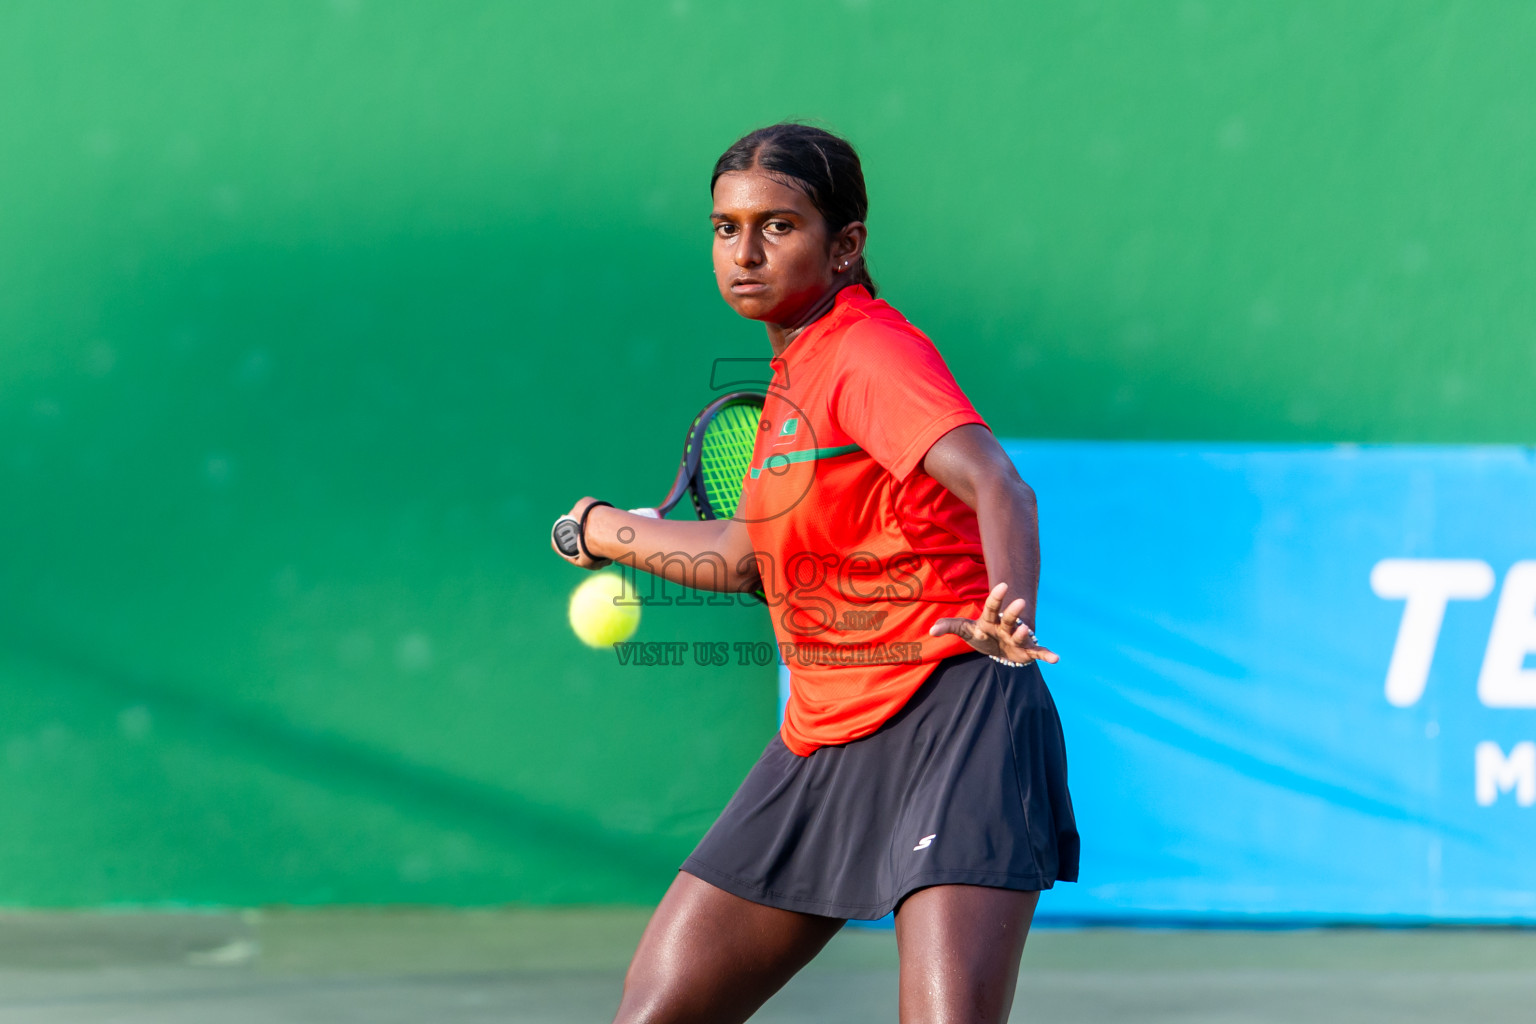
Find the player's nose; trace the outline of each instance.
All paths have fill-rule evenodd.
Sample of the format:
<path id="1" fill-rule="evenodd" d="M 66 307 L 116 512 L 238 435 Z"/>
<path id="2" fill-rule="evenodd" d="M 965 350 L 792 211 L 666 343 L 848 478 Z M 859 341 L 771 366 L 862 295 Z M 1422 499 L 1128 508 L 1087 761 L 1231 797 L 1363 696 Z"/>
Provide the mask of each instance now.
<path id="1" fill-rule="evenodd" d="M 743 231 L 738 238 L 734 253 L 734 262 L 739 266 L 746 268 L 760 265 L 763 261 L 764 252 L 761 238 L 756 231 Z"/>

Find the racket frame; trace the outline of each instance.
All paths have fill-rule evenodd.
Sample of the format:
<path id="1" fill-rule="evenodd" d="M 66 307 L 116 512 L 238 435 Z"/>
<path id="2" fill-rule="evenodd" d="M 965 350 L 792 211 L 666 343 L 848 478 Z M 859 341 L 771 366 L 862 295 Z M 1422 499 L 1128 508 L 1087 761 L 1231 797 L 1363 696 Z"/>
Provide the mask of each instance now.
<path id="1" fill-rule="evenodd" d="M 684 494 L 690 494 L 698 518 L 708 521 L 720 519 L 703 487 L 701 467 L 704 436 L 710 424 L 723 409 L 733 404 L 744 403 L 756 406 L 760 416 L 765 403 L 763 393 L 749 390 L 739 390 L 718 397 L 705 406 L 693 419 L 686 434 L 683 453 L 675 480 L 663 501 L 653 508 L 631 509 L 632 513 L 662 519 L 680 502 Z M 584 514 L 579 521 L 575 517 L 564 516 L 555 523 L 553 534 L 558 548 L 569 556 L 574 556 L 577 552 L 568 548 L 581 548 L 579 538 L 586 519 Z M 764 592 L 760 588 L 749 593 L 760 602 L 766 603 Z"/>
<path id="2" fill-rule="evenodd" d="M 756 405 L 761 413 L 765 398 L 759 391 L 741 390 L 723 395 L 713 400 L 695 416 L 686 433 L 683 452 L 675 480 L 663 501 L 653 508 L 658 518 L 664 518 L 681 500 L 685 494 L 690 495 L 699 519 L 715 520 L 720 518 L 704 491 L 700 471 L 703 437 L 709 425 L 724 408 L 732 404 L 745 403 Z"/>

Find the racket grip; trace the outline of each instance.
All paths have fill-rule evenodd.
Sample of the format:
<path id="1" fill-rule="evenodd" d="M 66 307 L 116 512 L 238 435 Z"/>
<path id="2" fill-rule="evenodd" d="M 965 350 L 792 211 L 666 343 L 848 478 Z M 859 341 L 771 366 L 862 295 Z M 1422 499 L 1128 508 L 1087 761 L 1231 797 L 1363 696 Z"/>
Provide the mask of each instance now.
<path id="1" fill-rule="evenodd" d="M 627 510 L 632 514 L 654 519 L 662 519 L 661 513 L 655 508 L 638 508 Z"/>
<path id="2" fill-rule="evenodd" d="M 555 522 L 552 532 L 553 541 L 560 552 L 568 557 L 578 557 L 580 553 L 579 539 L 580 525 L 577 519 L 571 516 L 562 516 Z"/>

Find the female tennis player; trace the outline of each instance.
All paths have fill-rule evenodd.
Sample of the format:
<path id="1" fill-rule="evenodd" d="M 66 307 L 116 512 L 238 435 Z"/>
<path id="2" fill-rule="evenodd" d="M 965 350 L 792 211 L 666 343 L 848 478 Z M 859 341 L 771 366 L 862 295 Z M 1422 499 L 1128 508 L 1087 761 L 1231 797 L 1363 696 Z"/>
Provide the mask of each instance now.
<path id="1" fill-rule="evenodd" d="M 1078 848 L 1059 719 L 1036 662 L 1058 659 L 1033 636 L 1039 560 L 1035 498 L 956 383 L 931 341 L 877 295 L 864 260 L 867 200 L 859 158 L 846 141 L 813 127 L 782 123 L 746 135 L 719 158 L 711 181 L 714 267 L 720 294 L 738 314 L 765 323 L 775 371 L 737 517 L 708 523 L 656 520 L 583 499 L 568 513 L 583 523 L 575 565 L 590 569 L 617 559 L 659 566 L 672 581 L 746 593 L 761 586 L 792 675 L 784 724 L 710 831 L 687 860 L 648 925 L 629 968 L 617 1022 L 742 1022 L 819 951 L 848 918 L 876 919 L 895 909 L 900 961 L 900 1009 L 903 1022 L 1004 1021 L 1009 1013 L 1023 946 L 1040 891 L 1077 875 Z M 728 569 L 692 579 L 680 551 L 699 563 L 721 555 Z"/>

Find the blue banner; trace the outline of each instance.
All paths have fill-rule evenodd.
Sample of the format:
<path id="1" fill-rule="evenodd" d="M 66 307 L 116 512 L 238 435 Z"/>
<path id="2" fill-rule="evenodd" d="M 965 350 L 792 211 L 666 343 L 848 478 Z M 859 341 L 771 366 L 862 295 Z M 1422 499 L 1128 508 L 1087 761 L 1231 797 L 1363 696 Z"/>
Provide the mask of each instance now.
<path id="1" fill-rule="evenodd" d="M 1060 885 L 1041 901 L 1040 921 L 1203 921 L 1536 922 L 1536 454 L 1517 447 L 1257 447 L 1145 443 L 1009 442 L 1005 448 L 1039 496 L 1044 560 L 1037 631 L 1063 661 L 1045 672 L 1066 726 L 1072 788 L 1083 844 L 1081 883 Z"/>
<path id="2" fill-rule="evenodd" d="M 1536 456 L 1516 447 L 1353 447 L 1270 448 L 1114 443 L 1010 443 L 1006 449 L 1039 496 L 1045 559 L 1037 631 L 1063 658 L 1047 675 L 1067 728 L 1072 786 L 1084 842 L 1082 883 L 1059 887 L 1042 905 L 1043 915 L 1084 918 L 1282 918 L 1536 922 Z"/>

